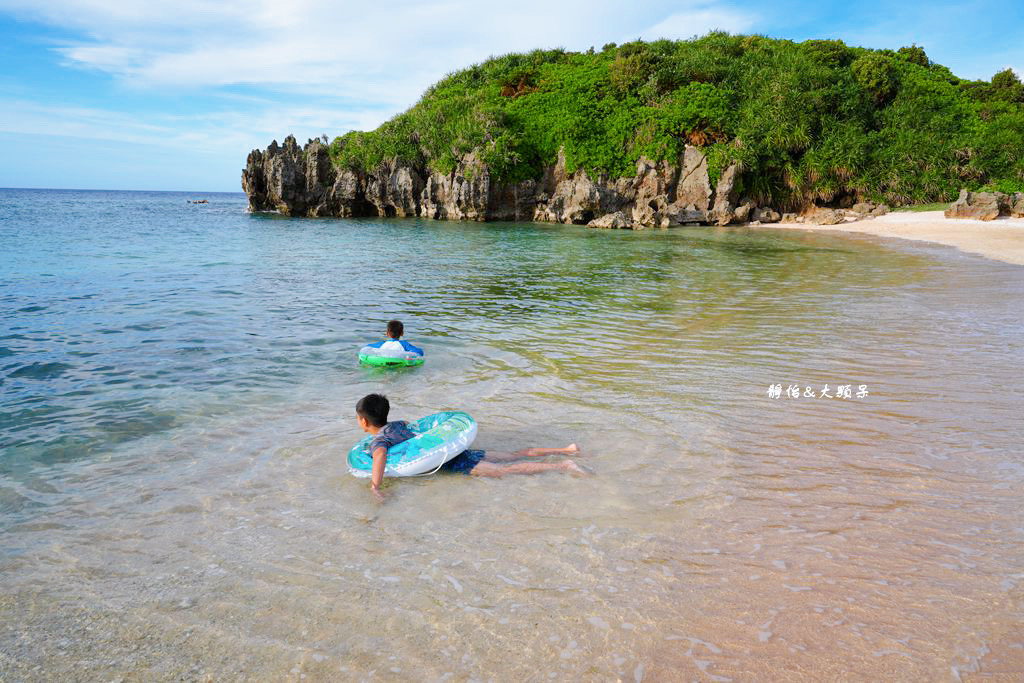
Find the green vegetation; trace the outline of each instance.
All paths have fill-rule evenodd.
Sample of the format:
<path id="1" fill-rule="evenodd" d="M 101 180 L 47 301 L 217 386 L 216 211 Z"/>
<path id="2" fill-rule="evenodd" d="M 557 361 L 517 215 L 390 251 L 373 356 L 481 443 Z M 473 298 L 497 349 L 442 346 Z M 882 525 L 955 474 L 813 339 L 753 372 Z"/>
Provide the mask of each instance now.
<path id="1" fill-rule="evenodd" d="M 960 80 L 947 68 L 931 62 L 920 46 L 878 51 L 847 46 L 839 40 L 787 41 L 717 32 L 689 41 L 636 42 L 579 53 L 554 50 L 504 55 L 449 75 L 427 91 L 416 105 L 371 132 L 351 132 L 332 141 L 331 155 L 338 166 L 370 170 L 388 158 L 446 173 L 465 155 L 475 151 L 496 179 L 507 182 L 539 177 L 564 147 L 567 167 L 616 177 L 633 175 L 639 157 L 676 160 L 688 143 L 705 148 L 713 182 L 729 163 L 742 163 L 741 191 L 761 203 L 786 208 L 849 197 L 905 204 L 953 200 L 961 187 L 1024 191 L 1024 85 L 1011 70 L 1000 72 L 989 82 Z"/>

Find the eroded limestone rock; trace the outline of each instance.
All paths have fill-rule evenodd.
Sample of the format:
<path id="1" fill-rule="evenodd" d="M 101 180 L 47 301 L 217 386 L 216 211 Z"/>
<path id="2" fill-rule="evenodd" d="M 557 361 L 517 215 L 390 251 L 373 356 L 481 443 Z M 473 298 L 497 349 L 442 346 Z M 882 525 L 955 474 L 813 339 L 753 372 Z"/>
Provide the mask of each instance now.
<path id="1" fill-rule="evenodd" d="M 249 198 L 250 211 L 279 211 L 287 215 L 306 215 L 306 210 L 310 200 L 316 201 L 316 197 L 308 197 L 306 177 L 306 165 L 302 150 L 298 146 L 293 136 L 288 136 L 280 147 L 275 140 L 265 151 L 254 150 L 248 157 L 246 167 L 243 171 L 242 184 Z"/>
<path id="2" fill-rule="evenodd" d="M 376 208 L 366 200 L 364 190 L 365 184 L 357 173 L 348 169 L 339 171 L 330 192 L 335 201 L 336 213 L 322 213 L 317 215 L 334 215 L 344 217 L 353 217 L 370 215 Z"/>
<path id="3" fill-rule="evenodd" d="M 966 218 L 987 221 L 992 220 L 1003 214 L 1008 214 L 1010 209 L 1007 195 L 1002 193 L 970 192 L 966 190 L 961 190 L 959 197 L 944 213 L 946 218 Z"/>
<path id="4" fill-rule="evenodd" d="M 391 160 L 382 164 L 371 173 L 367 174 L 365 182 L 365 199 L 376 208 L 377 215 L 392 217 L 411 217 L 420 215 L 420 198 L 425 184 L 421 175 L 409 167 L 401 164 L 396 160 Z"/>
<path id="5" fill-rule="evenodd" d="M 710 207 L 712 192 L 708 172 L 708 166 L 706 156 L 700 149 L 691 145 L 686 145 L 684 152 L 682 167 L 672 203 L 683 210 L 695 210 L 707 212 Z"/>
<path id="6" fill-rule="evenodd" d="M 756 208 L 755 204 L 750 200 L 744 200 L 734 209 L 732 218 L 733 222 L 741 223 L 745 223 L 751 220 L 751 214 Z"/>
<path id="7" fill-rule="evenodd" d="M 709 214 L 709 219 L 719 225 L 726 225 L 734 219 L 734 212 L 736 201 L 736 182 L 741 169 L 737 164 L 731 164 L 722 174 L 716 187 L 714 197 L 714 204 Z"/>
<path id="8" fill-rule="evenodd" d="M 1011 217 L 1019 218 L 1024 217 L 1024 193 L 1014 193 L 1008 200 L 1008 212 Z"/>
<path id="9" fill-rule="evenodd" d="M 460 162 L 452 173 L 445 175 L 435 172 L 430 174 L 421 193 L 421 216 L 437 219 L 483 221 L 488 220 L 489 197 L 491 186 L 489 170 L 475 155 L 470 155 Z"/>
<path id="10" fill-rule="evenodd" d="M 766 224 L 779 222 L 782 218 L 780 213 L 770 208 L 756 208 L 751 213 L 751 220 Z"/>
<path id="11" fill-rule="evenodd" d="M 618 212 L 607 214 L 589 222 L 588 227 L 612 229 L 626 229 L 633 228 L 633 224 L 629 216 L 619 210 Z"/>
<path id="12" fill-rule="evenodd" d="M 642 158 L 638 162 L 634 185 L 634 196 L 631 217 L 634 224 L 645 227 L 660 226 L 665 219 L 671 223 L 669 196 L 675 188 L 678 178 L 678 169 L 665 161 L 658 163 Z"/>
<path id="13" fill-rule="evenodd" d="M 827 208 L 815 207 L 806 213 L 804 217 L 806 223 L 818 225 L 834 225 L 845 222 L 845 215 L 840 211 Z"/>

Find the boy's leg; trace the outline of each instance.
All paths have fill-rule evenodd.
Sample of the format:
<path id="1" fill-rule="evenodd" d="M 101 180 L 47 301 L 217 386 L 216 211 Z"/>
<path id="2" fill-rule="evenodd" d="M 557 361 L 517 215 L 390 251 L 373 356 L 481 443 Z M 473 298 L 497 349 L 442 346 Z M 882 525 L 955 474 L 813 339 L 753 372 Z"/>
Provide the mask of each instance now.
<path id="1" fill-rule="evenodd" d="M 579 453 L 580 450 L 576 443 L 572 443 L 567 446 L 562 448 L 527 448 L 516 451 L 515 454 L 520 457 L 541 457 L 549 455 L 574 455 Z"/>
<path id="2" fill-rule="evenodd" d="M 580 451 L 579 447 L 574 443 L 562 448 L 528 448 L 519 450 L 512 453 L 493 451 L 487 451 L 486 459 L 493 461 L 507 461 L 531 457 L 542 457 L 550 455 L 577 455 Z"/>
<path id="3" fill-rule="evenodd" d="M 585 472 L 571 460 L 554 463 L 540 462 L 519 462 L 507 464 L 498 464 L 484 460 L 476 465 L 469 473 L 476 476 L 501 477 L 507 474 L 533 474 L 555 470 L 579 474 L 585 474 Z"/>

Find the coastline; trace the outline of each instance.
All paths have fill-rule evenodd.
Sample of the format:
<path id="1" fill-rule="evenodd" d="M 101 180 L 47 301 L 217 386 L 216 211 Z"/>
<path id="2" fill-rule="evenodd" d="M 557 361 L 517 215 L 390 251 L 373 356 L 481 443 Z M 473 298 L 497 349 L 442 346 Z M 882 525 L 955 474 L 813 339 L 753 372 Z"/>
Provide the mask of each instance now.
<path id="1" fill-rule="evenodd" d="M 1024 219 L 1003 217 L 990 221 L 945 218 L 942 211 L 923 212 L 893 212 L 871 220 L 862 220 L 834 225 L 821 225 L 797 223 L 750 225 L 757 228 L 850 232 L 917 241 L 925 241 L 955 247 L 964 252 L 1015 265 L 1024 265 Z"/>

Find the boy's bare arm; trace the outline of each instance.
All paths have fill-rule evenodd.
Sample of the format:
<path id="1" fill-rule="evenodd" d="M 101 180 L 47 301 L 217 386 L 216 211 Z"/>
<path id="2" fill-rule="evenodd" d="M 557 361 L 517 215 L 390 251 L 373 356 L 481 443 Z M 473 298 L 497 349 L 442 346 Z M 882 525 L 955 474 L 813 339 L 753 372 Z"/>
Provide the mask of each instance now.
<path id="1" fill-rule="evenodd" d="M 381 497 L 382 495 L 380 488 L 382 484 L 386 463 L 387 451 L 384 447 L 379 447 L 372 453 L 373 462 L 372 466 L 371 489 L 376 497 Z"/>

